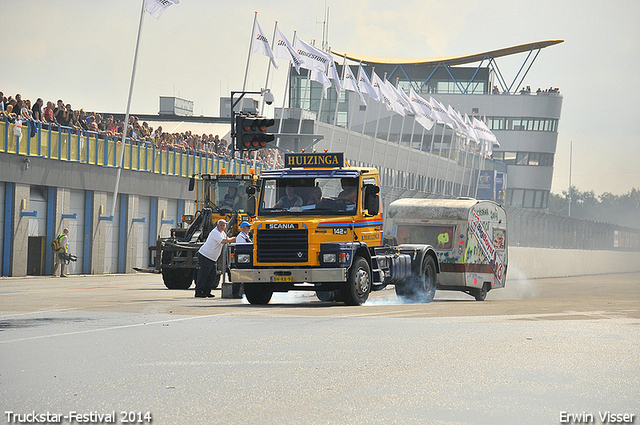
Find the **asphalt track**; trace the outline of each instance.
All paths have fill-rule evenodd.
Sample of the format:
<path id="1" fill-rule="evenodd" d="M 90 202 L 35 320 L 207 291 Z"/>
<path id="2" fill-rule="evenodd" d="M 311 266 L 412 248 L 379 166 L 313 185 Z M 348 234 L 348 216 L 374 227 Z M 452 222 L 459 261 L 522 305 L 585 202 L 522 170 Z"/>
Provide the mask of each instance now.
<path id="1" fill-rule="evenodd" d="M 364 307 L 352 307 L 319 301 L 310 293 L 277 294 L 268 306 L 251 306 L 245 300 L 223 299 L 195 299 L 192 291 L 167 291 L 157 274 L 95 276 L 0 278 L 0 400 L 4 423 L 15 423 L 23 415 L 59 415 L 57 423 L 80 423 L 72 411 L 87 423 L 109 423 L 97 415 L 115 414 L 115 423 L 148 423 L 148 411 L 154 424 L 539 424 L 578 423 L 579 414 L 590 423 L 612 423 L 611 418 L 639 421 L 640 405 L 640 273 L 532 280 L 508 280 L 506 289 L 491 291 L 483 303 L 461 293 L 439 291 L 431 304 L 399 304 L 392 289 L 374 293 Z"/>

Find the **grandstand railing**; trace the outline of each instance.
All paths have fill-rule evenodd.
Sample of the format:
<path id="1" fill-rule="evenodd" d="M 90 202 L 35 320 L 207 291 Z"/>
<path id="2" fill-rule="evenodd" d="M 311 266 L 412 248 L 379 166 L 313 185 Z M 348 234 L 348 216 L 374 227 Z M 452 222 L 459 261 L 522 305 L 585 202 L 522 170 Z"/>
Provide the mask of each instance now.
<path id="1" fill-rule="evenodd" d="M 6 117 L 0 124 L 0 152 L 39 157 L 57 160 L 82 163 L 106 167 L 119 167 L 122 145 L 121 138 L 111 137 L 105 134 L 38 122 L 23 121 L 21 138 L 14 134 L 15 124 L 10 123 Z M 231 161 L 227 158 L 221 158 L 216 155 L 197 152 L 186 152 L 166 146 L 159 148 L 153 144 L 145 141 L 127 138 L 124 149 L 123 169 L 175 176 L 188 177 L 194 174 L 218 174 L 224 167 L 229 173 L 231 169 Z M 237 160 L 235 174 L 250 173 L 251 161 Z M 262 168 L 261 164 L 256 164 L 256 174 Z"/>

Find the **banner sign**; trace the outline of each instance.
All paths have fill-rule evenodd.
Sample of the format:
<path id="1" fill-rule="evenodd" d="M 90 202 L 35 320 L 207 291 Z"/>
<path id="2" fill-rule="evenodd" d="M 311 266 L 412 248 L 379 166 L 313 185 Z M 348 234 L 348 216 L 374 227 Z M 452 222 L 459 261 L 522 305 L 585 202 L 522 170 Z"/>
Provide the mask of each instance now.
<path id="1" fill-rule="evenodd" d="M 327 168 L 344 167 L 344 153 L 296 153 L 294 154 L 285 154 L 284 161 L 284 167 L 289 168 Z"/>
<path id="2" fill-rule="evenodd" d="M 473 215 L 469 225 L 478 241 L 484 253 L 489 260 L 493 272 L 499 282 L 500 286 L 504 286 L 505 274 L 505 269 L 503 261 L 497 253 L 491 237 L 487 233 L 478 215 L 474 210 Z"/>
<path id="3" fill-rule="evenodd" d="M 477 199 L 495 201 L 494 195 L 495 193 L 495 170 L 481 170 L 478 175 Z"/>

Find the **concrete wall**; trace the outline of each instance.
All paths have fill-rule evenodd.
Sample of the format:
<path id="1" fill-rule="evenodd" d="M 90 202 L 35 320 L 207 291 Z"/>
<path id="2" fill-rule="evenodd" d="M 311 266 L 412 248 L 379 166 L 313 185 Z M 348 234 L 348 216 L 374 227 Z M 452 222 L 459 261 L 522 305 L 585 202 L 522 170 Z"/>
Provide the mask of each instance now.
<path id="1" fill-rule="evenodd" d="M 554 249 L 523 247 L 509 247 L 509 257 L 507 275 L 508 279 L 540 278 L 589 275 L 640 271 L 640 253 L 634 252 L 601 251 L 591 250 L 576 250 Z"/>

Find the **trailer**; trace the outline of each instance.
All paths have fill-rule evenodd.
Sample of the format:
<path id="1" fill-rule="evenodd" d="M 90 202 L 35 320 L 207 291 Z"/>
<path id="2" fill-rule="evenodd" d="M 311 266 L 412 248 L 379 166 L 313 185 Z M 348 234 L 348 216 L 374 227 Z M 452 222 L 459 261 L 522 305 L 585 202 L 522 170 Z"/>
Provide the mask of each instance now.
<path id="1" fill-rule="evenodd" d="M 490 290 L 505 287 L 508 257 L 507 240 L 507 212 L 496 202 L 465 198 L 457 199 L 400 199 L 391 203 L 388 209 L 384 227 L 385 237 L 396 239 L 398 244 L 428 244 L 434 247 L 437 254 L 440 272 L 437 276 L 436 289 L 461 291 L 474 296 L 476 300 L 483 301 Z"/>

